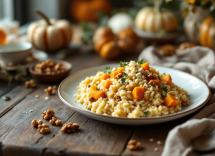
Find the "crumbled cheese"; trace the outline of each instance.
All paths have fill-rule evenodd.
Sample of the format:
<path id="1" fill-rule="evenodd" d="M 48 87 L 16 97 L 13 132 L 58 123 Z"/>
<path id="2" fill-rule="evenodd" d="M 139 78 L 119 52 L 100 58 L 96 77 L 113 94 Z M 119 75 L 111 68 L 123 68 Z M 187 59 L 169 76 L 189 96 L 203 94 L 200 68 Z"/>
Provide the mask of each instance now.
<path id="1" fill-rule="evenodd" d="M 33 110 L 30 110 L 30 112 L 33 112 Z"/>

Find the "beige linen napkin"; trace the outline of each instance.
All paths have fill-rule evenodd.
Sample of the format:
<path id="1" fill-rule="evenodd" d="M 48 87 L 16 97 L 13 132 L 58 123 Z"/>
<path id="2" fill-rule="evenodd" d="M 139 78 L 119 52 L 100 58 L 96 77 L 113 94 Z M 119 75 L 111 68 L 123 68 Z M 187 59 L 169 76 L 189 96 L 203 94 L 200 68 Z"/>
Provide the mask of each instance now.
<path id="1" fill-rule="evenodd" d="M 172 56 L 168 57 L 163 56 L 160 52 L 156 47 L 150 46 L 142 51 L 139 56 L 138 60 L 144 59 L 144 62 L 149 62 L 149 64 L 169 67 L 189 73 L 201 79 L 206 83 L 207 83 L 210 88 L 212 92 L 212 96 L 207 105 L 210 105 L 206 107 L 191 119 L 181 125 L 177 126 L 169 132 L 165 144 L 164 150 L 161 156 L 198 156 L 201 155 L 191 149 L 190 145 L 190 141 L 194 138 L 201 135 L 209 134 L 214 130 L 215 126 L 215 95 L 212 90 L 215 89 L 215 52 L 208 48 L 199 46 L 191 48 L 186 49 L 183 51 L 177 50 L 177 55 Z"/>

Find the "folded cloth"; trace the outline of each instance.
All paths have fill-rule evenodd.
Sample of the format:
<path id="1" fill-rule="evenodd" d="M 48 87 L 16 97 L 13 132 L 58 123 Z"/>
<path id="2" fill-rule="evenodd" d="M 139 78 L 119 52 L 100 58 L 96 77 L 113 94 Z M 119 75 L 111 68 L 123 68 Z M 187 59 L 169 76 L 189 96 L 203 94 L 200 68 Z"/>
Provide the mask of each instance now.
<path id="1" fill-rule="evenodd" d="M 153 65 L 157 65 L 169 67 L 189 73 L 201 79 L 210 87 L 212 95 L 207 105 L 209 105 L 200 111 L 199 113 L 183 124 L 176 127 L 170 131 L 165 142 L 165 146 L 163 151 L 162 156 L 198 156 L 200 155 L 191 148 L 190 144 L 191 140 L 199 136 L 211 133 L 215 128 L 215 94 L 213 93 L 215 88 L 215 52 L 209 48 L 198 46 L 191 48 L 186 49 L 183 51 L 177 50 L 176 55 L 167 57 L 162 55 L 159 49 L 155 47 L 151 46 L 142 51 L 139 56 L 138 60 L 144 59 L 144 62 L 148 62 Z"/>

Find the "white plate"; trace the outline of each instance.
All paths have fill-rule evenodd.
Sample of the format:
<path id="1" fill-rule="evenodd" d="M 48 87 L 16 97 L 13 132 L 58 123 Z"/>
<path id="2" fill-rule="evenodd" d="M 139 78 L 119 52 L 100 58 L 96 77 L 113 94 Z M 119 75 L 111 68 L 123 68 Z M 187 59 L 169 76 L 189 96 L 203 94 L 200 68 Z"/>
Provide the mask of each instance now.
<path id="1" fill-rule="evenodd" d="M 206 104 L 210 96 L 210 91 L 208 87 L 204 82 L 197 78 L 187 73 L 180 71 L 164 67 L 156 66 L 151 66 L 161 73 L 167 73 L 171 75 L 174 83 L 188 91 L 190 101 L 190 105 L 182 107 L 182 110 L 176 113 L 172 114 L 155 117 L 145 117 L 135 118 L 115 117 L 97 114 L 88 110 L 84 108 L 82 104 L 78 103 L 73 94 L 78 94 L 77 87 L 81 81 L 87 77 L 95 75 L 99 71 L 104 71 L 106 66 L 117 67 L 120 65 L 118 64 L 110 64 L 108 65 L 103 65 L 85 69 L 75 73 L 71 75 L 62 81 L 58 89 L 60 99 L 68 106 L 78 112 L 88 117 L 98 120 L 102 121 L 116 124 L 129 125 L 140 125 L 160 123 L 169 121 L 177 119 L 183 117 L 196 111 Z"/>
<path id="2" fill-rule="evenodd" d="M 46 53 L 43 51 L 38 50 L 34 49 L 32 49 L 31 53 L 32 51 L 33 55 L 38 59 L 38 61 L 31 63 L 23 65 L 21 66 L 25 66 L 23 67 L 28 68 L 40 62 L 41 62 L 45 61 L 48 57 L 47 53 Z M 9 71 L 13 71 L 18 69 L 18 66 L 14 66 L 12 67 L 5 67 L 5 69 Z"/>

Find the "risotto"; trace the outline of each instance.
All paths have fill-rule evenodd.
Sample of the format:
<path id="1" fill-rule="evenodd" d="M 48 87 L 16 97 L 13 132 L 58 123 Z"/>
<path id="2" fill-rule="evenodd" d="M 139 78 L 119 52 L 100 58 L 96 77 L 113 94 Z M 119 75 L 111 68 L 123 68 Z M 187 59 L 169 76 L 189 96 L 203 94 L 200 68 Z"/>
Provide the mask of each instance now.
<path id="1" fill-rule="evenodd" d="M 100 71 L 94 76 L 88 77 L 79 84 L 78 88 L 78 94 L 74 95 L 83 106 L 87 109 L 99 114 L 115 116 L 116 117 L 126 117 L 130 118 L 145 117 L 160 116 L 174 113 L 180 111 L 184 105 L 189 105 L 188 95 L 187 91 L 173 83 L 172 80 L 171 75 L 164 73 L 160 73 L 153 68 L 149 66 L 148 62 L 144 63 L 143 64 L 142 60 L 138 62 L 133 61 L 127 62 L 120 62 L 120 67 L 116 67 L 112 69 L 107 66 L 105 71 Z"/>

